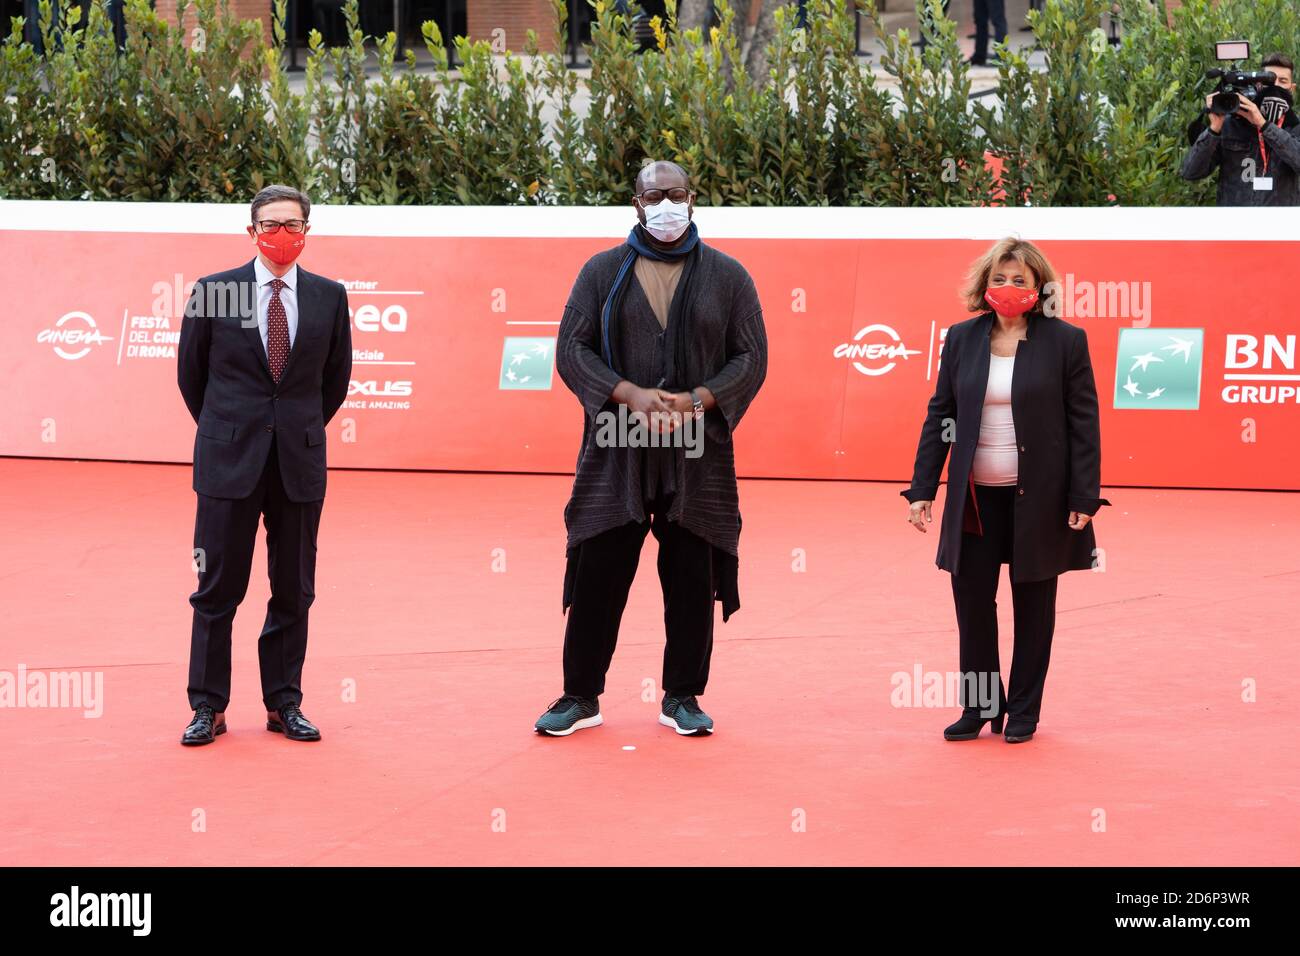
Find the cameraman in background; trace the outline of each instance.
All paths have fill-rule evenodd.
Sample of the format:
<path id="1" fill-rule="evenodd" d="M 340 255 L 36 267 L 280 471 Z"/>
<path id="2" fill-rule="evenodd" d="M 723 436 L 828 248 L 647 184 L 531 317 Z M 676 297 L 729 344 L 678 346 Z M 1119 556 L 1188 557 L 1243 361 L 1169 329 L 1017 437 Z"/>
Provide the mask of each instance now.
<path id="1" fill-rule="evenodd" d="M 1282 53 L 1272 53 L 1263 58 L 1263 70 L 1274 75 L 1272 80 L 1255 73 L 1254 90 L 1245 95 L 1228 85 L 1229 92 L 1210 93 L 1206 99 L 1208 125 L 1194 139 L 1180 169 L 1183 179 L 1201 180 L 1218 167 L 1217 206 L 1300 205 L 1300 118 L 1293 109 L 1294 62 Z M 1232 96 L 1237 100 L 1236 110 L 1230 110 Z M 1190 134 L 1202 123 L 1198 117 Z"/>

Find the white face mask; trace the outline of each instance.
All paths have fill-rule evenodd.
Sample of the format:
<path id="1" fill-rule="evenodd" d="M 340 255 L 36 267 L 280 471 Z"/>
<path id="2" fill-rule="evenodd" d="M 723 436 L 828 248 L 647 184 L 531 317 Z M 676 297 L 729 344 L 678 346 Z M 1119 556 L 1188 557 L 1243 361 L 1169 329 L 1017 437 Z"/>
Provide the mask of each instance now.
<path id="1" fill-rule="evenodd" d="M 662 242 L 672 242 L 682 235 L 690 221 L 689 203 L 675 203 L 665 197 L 658 205 L 644 207 L 645 227 L 652 236 Z"/>

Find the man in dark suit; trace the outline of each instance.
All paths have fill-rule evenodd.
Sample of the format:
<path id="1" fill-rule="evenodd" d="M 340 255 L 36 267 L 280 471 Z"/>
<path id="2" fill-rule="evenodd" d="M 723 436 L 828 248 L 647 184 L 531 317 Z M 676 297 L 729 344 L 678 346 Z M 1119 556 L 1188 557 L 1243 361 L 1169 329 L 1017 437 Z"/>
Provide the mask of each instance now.
<path id="1" fill-rule="evenodd" d="M 229 701 L 232 619 L 247 590 L 259 518 L 265 520 L 271 595 L 258 647 L 267 728 L 292 740 L 320 740 L 320 731 L 301 714 L 301 676 L 306 651 L 309 607 L 313 603 L 317 532 L 326 488 L 326 426 L 345 399 L 351 374 L 350 314 L 343 285 L 295 265 L 309 231 L 310 199 L 292 187 L 275 185 L 262 189 L 253 200 L 248 230 L 258 256 L 241 267 L 199 279 L 187 304 L 179 344 L 178 384 L 197 427 L 192 474 L 197 507 L 194 541 L 198 588 L 190 597 L 193 613 L 188 695 L 194 716 L 180 740 L 185 745 L 207 744 L 226 731 L 224 712 Z"/>

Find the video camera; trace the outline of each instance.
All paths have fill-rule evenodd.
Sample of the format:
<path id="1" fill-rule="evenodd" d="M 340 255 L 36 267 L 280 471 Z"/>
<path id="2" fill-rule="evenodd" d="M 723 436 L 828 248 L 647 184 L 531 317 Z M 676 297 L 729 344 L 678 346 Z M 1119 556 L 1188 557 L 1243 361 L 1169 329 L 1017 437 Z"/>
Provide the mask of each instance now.
<path id="1" fill-rule="evenodd" d="M 1224 116 L 1235 114 L 1240 106 L 1238 94 L 1255 103 L 1258 95 L 1258 84 L 1270 85 L 1277 79 L 1274 73 L 1265 70 L 1249 72 L 1216 68 L 1205 72 L 1206 79 L 1218 79 L 1219 83 L 1214 91 L 1209 110 L 1217 115 Z M 1249 58 L 1250 46 L 1248 41 L 1222 41 L 1215 44 L 1217 61 L 1232 62 Z"/>

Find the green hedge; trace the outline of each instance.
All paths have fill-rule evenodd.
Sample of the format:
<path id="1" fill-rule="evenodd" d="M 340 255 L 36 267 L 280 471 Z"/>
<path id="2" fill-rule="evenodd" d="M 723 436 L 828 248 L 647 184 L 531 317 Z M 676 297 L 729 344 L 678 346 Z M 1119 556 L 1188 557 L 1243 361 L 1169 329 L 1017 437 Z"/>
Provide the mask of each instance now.
<path id="1" fill-rule="evenodd" d="M 897 83 L 879 83 L 855 54 L 852 0 L 810 0 L 806 32 L 779 10 L 768 83 L 752 83 L 741 65 L 734 11 L 719 1 L 720 28 L 675 32 L 673 0 L 667 24 L 655 21 L 659 49 L 639 55 L 626 18 L 595 1 L 589 81 L 566 68 L 560 54 L 539 55 L 532 35 L 520 56 L 493 57 L 489 43 L 454 39 L 459 69 L 449 72 L 445 42 L 432 22 L 422 28 L 435 69 L 416 72 L 412 53 L 399 54 L 392 33 L 367 52 L 349 2 L 350 45 L 329 49 L 312 33 L 302 92 L 288 89 L 280 30 L 268 46 L 257 21 L 239 21 L 217 0 L 194 3 L 199 29 L 182 32 L 159 19 L 146 0 L 126 0 L 127 44 L 117 52 L 102 0 L 97 0 L 84 31 L 56 22 L 43 3 L 44 56 L 23 41 L 20 18 L 0 48 L 0 197 L 243 202 L 266 181 L 298 184 L 319 202 L 410 204 L 615 204 L 628 202 L 634 171 L 646 157 L 677 159 L 695 174 L 701 203 L 739 205 L 979 205 L 1006 201 L 1044 205 L 1166 205 L 1211 203 L 1212 182 L 1186 183 L 1176 175 L 1188 125 L 1210 85 L 1204 78 L 1217 39 L 1248 38 L 1259 55 L 1277 48 L 1294 56 L 1300 16 L 1296 0 L 1190 0 L 1169 15 L 1162 0 L 1120 0 L 1123 43 L 1111 48 L 1095 25 L 1110 0 L 1051 0 L 1030 21 L 1050 68 L 1036 73 L 1013 53 L 999 67 L 1000 111 L 969 97 L 971 85 L 952 22 L 929 0 L 938 27 L 922 54 L 905 34 L 884 37 L 883 67 Z M 1001 158 L 1002 192 L 985 166 L 985 154 Z M 585 81 L 591 109 L 580 117 L 573 104 Z M 553 0 L 561 37 L 565 3 Z"/>

